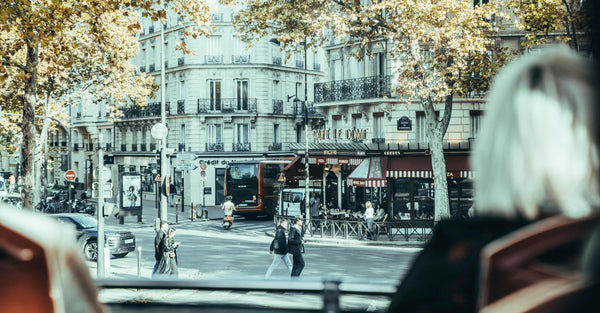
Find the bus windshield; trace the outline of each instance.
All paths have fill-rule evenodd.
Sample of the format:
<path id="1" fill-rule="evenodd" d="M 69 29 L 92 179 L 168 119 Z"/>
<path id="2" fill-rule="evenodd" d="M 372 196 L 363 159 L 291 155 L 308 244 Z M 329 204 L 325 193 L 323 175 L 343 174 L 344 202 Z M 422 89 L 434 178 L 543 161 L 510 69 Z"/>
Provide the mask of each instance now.
<path id="1" fill-rule="evenodd" d="M 229 166 L 228 173 L 228 178 L 234 180 L 243 180 L 250 179 L 257 176 L 257 168 L 256 164 L 235 164 Z"/>

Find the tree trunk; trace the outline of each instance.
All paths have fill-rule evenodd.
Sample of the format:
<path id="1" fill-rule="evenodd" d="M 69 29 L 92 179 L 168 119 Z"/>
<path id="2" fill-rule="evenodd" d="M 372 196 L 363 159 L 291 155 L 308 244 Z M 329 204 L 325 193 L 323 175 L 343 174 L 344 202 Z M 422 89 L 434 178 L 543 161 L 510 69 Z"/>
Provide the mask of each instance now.
<path id="1" fill-rule="evenodd" d="M 26 74 L 25 83 L 22 124 L 21 170 L 22 188 L 21 194 L 22 202 L 22 208 L 26 210 L 34 210 L 33 197 L 33 190 L 35 189 L 34 172 L 34 157 L 36 141 L 35 120 L 35 108 L 38 76 L 39 48 L 37 43 L 31 43 L 27 46 L 26 67 L 29 72 Z"/>
<path id="2" fill-rule="evenodd" d="M 430 147 L 433 176 L 434 176 L 434 189 L 435 195 L 434 200 L 435 206 L 434 221 L 439 222 L 440 220 L 450 218 L 449 200 L 446 167 L 443 146 L 443 139 L 447 129 L 450 120 L 452 109 L 452 96 L 448 96 L 445 103 L 444 114 L 441 119 L 438 119 L 434 109 L 432 99 L 424 100 L 424 104 L 427 129 L 427 137 Z"/>

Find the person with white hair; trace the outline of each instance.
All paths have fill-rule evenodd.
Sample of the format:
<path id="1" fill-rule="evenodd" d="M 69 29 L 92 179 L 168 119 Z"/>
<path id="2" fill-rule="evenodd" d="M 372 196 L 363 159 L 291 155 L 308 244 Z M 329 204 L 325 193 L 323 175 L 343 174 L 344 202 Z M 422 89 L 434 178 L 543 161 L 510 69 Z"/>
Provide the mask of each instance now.
<path id="1" fill-rule="evenodd" d="M 474 177 L 475 196 L 473 218 L 461 220 L 439 222 L 434 228 L 433 235 L 402 280 L 389 308 L 389 312 L 477 312 L 478 286 L 482 251 L 488 244 L 525 226 L 533 226 L 551 216 L 585 217 L 593 213 L 599 203 L 598 172 L 599 168 L 596 112 L 596 74 L 590 61 L 577 55 L 565 47 L 552 47 L 534 55 L 524 56 L 504 68 L 496 77 L 490 91 L 482 124 L 471 158 Z"/>

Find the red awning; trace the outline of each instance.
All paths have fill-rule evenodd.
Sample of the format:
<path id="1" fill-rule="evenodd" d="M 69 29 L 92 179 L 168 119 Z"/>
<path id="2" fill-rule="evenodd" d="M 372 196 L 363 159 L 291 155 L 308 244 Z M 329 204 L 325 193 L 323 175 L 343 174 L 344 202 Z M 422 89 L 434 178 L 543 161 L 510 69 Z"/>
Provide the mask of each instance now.
<path id="1" fill-rule="evenodd" d="M 369 158 L 365 158 L 347 178 L 348 183 L 355 186 L 366 187 L 384 187 L 387 181 L 386 176 L 386 171 L 388 160 L 386 157 L 373 157 Z"/>
<path id="2" fill-rule="evenodd" d="M 407 178 L 411 177 L 416 178 L 432 178 L 433 174 L 430 156 L 418 156 L 414 157 L 389 158 L 386 176 L 393 178 Z M 468 156 L 445 156 L 447 175 L 449 177 L 472 178 L 472 172 L 470 168 Z"/>

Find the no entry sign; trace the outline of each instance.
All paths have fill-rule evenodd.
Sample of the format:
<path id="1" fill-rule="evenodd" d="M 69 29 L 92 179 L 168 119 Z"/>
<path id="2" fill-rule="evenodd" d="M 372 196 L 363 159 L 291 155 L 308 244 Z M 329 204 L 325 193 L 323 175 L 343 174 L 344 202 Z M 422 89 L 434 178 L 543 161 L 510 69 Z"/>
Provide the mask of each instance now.
<path id="1" fill-rule="evenodd" d="M 72 170 L 69 170 L 65 172 L 65 179 L 68 181 L 74 181 L 76 178 L 76 172 Z"/>

